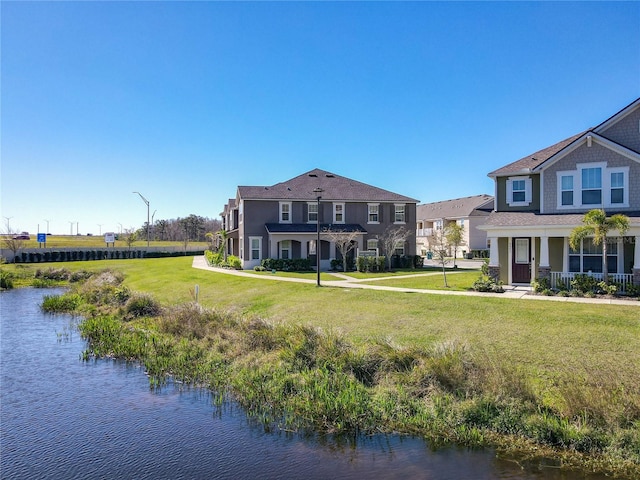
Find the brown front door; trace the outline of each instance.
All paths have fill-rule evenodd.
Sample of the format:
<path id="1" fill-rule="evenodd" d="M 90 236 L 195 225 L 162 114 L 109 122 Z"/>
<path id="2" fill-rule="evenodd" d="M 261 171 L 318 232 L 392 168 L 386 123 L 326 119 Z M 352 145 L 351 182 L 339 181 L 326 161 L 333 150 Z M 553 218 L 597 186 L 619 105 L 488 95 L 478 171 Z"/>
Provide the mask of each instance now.
<path id="1" fill-rule="evenodd" d="M 531 261 L 530 238 L 513 238 L 513 245 L 512 276 L 512 283 L 530 283 L 531 279 Z"/>

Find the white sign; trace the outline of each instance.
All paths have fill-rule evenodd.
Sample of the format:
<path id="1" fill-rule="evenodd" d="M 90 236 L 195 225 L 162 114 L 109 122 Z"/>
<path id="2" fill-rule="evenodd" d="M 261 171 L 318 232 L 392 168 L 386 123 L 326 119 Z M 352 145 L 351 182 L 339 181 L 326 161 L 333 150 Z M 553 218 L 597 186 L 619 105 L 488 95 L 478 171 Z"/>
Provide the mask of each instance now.
<path id="1" fill-rule="evenodd" d="M 109 233 L 105 233 L 105 235 L 104 239 L 105 243 L 114 243 L 115 241 L 115 233 L 111 232 L 107 232 Z"/>

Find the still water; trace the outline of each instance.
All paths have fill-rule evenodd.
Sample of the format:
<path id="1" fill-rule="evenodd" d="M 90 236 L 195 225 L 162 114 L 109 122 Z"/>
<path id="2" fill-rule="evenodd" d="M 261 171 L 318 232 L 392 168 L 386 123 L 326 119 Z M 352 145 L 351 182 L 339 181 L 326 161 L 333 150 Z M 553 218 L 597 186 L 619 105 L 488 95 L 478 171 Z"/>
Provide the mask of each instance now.
<path id="1" fill-rule="evenodd" d="M 39 308 L 43 295 L 54 294 L 53 290 L 19 289 L 0 293 L 1 340 L 0 415 L 0 479 L 378 479 L 555 479 L 602 478 L 563 472 L 551 468 L 523 470 L 516 462 L 497 459 L 494 453 L 452 447 L 433 451 L 421 440 L 407 437 L 378 435 L 358 439 L 355 446 L 324 438 L 307 438 L 282 432 L 268 433 L 247 419 L 242 411 L 231 403 L 221 410 L 213 407 L 211 398 L 206 392 L 195 390 L 184 391 L 171 387 L 151 392 L 143 369 L 138 366 L 110 360 L 83 362 L 79 357 L 85 345 L 73 327 L 75 321 L 69 316 L 43 314 Z"/>

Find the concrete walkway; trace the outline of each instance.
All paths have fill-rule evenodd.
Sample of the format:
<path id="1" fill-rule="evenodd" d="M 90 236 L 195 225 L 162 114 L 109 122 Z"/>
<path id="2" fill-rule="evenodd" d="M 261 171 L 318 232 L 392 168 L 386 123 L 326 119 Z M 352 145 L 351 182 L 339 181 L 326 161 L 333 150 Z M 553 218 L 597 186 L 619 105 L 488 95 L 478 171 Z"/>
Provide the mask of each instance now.
<path id="1" fill-rule="evenodd" d="M 438 295 L 448 295 L 486 297 L 514 299 L 601 304 L 629 305 L 640 307 L 640 301 L 609 298 L 566 297 L 531 295 L 531 287 L 504 285 L 505 293 L 491 293 L 468 291 L 433 290 L 386 286 L 371 284 L 378 280 L 385 280 L 398 277 L 375 277 L 368 279 L 356 279 L 337 272 L 321 272 L 334 276 L 338 280 L 321 280 L 321 286 L 332 287 L 379 290 L 409 293 L 418 293 Z M 192 266 L 193 268 L 231 275 L 249 277 L 269 281 L 278 281 L 310 284 L 315 285 L 316 280 L 273 275 L 257 274 L 247 270 L 237 270 L 212 267 L 208 265 L 204 256 L 194 256 Z M 433 272 L 429 272 L 406 275 L 407 278 L 414 277 L 441 275 L 441 272 Z M 448 270 L 446 275 L 461 273 L 453 270 Z M 460 263 L 458 262 L 458 266 L 464 268 Z"/>

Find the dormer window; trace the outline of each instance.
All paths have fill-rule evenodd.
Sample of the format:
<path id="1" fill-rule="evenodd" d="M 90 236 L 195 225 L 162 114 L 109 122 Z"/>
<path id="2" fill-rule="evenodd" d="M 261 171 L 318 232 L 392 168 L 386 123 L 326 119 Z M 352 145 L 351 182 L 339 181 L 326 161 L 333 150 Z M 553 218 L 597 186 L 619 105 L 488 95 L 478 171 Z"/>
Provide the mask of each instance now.
<path id="1" fill-rule="evenodd" d="M 532 197 L 532 182 L 530 177 L 526 176 L 520 176 L 518 177 L 509 177 L 507 180 L 507 202 L 509 206 L 526 206 L 530 205 Z"/>

